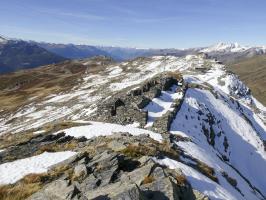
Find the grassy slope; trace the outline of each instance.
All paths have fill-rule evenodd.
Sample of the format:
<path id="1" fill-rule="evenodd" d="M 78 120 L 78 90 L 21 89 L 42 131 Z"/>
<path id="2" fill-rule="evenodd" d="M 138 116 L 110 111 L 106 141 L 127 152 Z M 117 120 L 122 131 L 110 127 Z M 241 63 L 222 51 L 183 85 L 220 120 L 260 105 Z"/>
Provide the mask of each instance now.
<path id="1" fill-rule="evenodd" d="M 66 59 L 60 56 L 50 52 L 36 45 L 27 42 L 21 41 L 9 41 L 7 44 L 3 45 L 0 44 L 0 52 L 1 50 L 0 59 L 0 73 L 6 73 L 16 71 L 20 69 L 27 69 L 34 68 L 40 66 L 45 65 L 62 62 L 63 61 L 68 59 Z"/>
<path id="2" fill-rule="evenodd" d="M 266 106 L 266 55 L 262 55 L 260 56 L 256 56 L 252 58 L 242 60 L 230 65 L 229 64 L 229 69 L 235 73 L 239 75 L 240 79 L 251 89 L 254 96 L 262 103 Z"/>
<path id="3" fill-rule="evenodd" d="M 37 102 L 43 100 L 48 96 L 52 94 L 56 94 L 61 92 L 68 91 L 78 84 L 82 77 L 85 72 L 90 73 L 96 73 L 100 70 L 103 70 L 104 66 L 101 62 L 100 64 L 99 61 L 103 61 L 102 58 L 91 58 L 89 63 L 85 65 L 78 61 L 66 61 L 61 63 L 35 68 L 36 69 L 23 70 L 8 74 L 0 75 L 0 115 L 6 113 L 15 111 L 19 107 L 31 103 L 31 101 Z M 32 97 L 35 100 L 31 100 Z"/>

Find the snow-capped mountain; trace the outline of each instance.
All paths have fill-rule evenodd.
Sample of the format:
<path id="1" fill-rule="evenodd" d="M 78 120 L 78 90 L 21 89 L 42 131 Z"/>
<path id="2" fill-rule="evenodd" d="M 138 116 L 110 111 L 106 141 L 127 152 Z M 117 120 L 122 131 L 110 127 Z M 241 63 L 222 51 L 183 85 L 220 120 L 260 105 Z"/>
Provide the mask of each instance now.
<path id="1" fill-rule="evenodd" d="M 206 48 L 203 48 L 198 52 L 207 53 L 209 57 L 214 58 L 224 63 L 229 64 L 235 63 L 242 60 L 254 57 L 254 56 L 261 55 L 266 53 L 266 47 L 264 46 L 244 46 L 240 45 L 237 43 L 222 43 L 222 42 Z"/>
<path id="2" fill-rule="evenodd" d="M 264 54 L 266 49 L 265 46 L 254 46 L 256 47 L 248 46 L 243 46 L 237 43 L 225 43 L 221 42 L 219 43 L 206 48 L 204 48 L 201 50 L 199 51 L 206 53 L 239 53 L 250 50 L 256 50 L 258 52 L 262 51 Z"/>
<path id="3" fill-rule="evenodd" d="M 172 48 L 174 49 L 144 49 L 134 48 L 112 47 L 99 46 L 83 45 L 78 45 L 72 44 L 68 45 L 62 44 L 36 43 L 38 45 L 46 49 L 47 50 L 62 56 L 66 58 L 75 59 L 89 58 L 89 57 L 102 55 L 109 56 L 118 61 L 124 61 L 130 59 L 134 59 L 138 57 L 147 56 L 155 56 L 166 55 L 179 56 L 179 57 L 193 54 L 194 55 L 201 52 L 206 53 L 211 57 L 228 64 L 243 59 L 252 57 L 266 53 L 266 46 L 243 46 L 237 43 L 225 43 L 221 42 L 206 48 L 201 47 L 197 48 L 181 49 Z"/>
<path id="4" fill-rule="evenodd" d="M 136 59 L 134 58 L 145 56 L 168 55 L 182 56 L 190 54 L 195 54 L 202 48 L 182 49 L 155 49 L 147 48 L 147 49 L 131 47 L 99 46 L 86 45 L 66 44 L 57 44 L 45 43 L 31 42 L 49 51 L 66 58 L 73 59 L 80 59 L 89 58 L 95 56 L 108 56 L 112 58 L 117 61 L 123 61 L 131 59 Z"/>
<path id="5" fill-rule="evenodd" d="M 266 108 L 252 96 L 252 91 L 232 73 L 227 71 L 225 66 L 212 59 L 207 59 L 203 54 L 182 57 L 166 56 L 145 57 L 118 63 L 103 57 L 84 60 L 66 62 L 59 65 L 43 67 L 41 72 L 34 70 L 27 73 L 36 75 L 21 85 L 10 84 L 10 79 L 25 78 L 24 74 L 13 75 L 4 80 L 3 96 L 3 107 L 0 111 L 1 152 L 0 169 L 0 184 L 18 184 L 28 179 L 22 177 L 34 173 L 47 173 L 48 178 L 46 182 L 38 182 L 40 187 L 29 194 L 30 199 L 59 199 L 63 197 L 90 199 L 104 197 L 114 199 L 134 197 L 133 199 L 148 198 L 154 199 L 154 195 L 175 199 L 188 199 L 261 200 L 266 198 L 266 123 Z M 55 88 L 46 76 L 45 84 L 41 85 L 42 78 L 41 73 L 52 74 L 51 79 L 56 80 L 51 70 L 55 70 L 59 74 L 57 78 L 59 87 Z M 221 45 L 215 50 L 244 49 L 238 45 Z M 17 98 L 16 105 L 7 103 L 7 98 Z M 58 163 L 63 162 L 59 154 L 62 150 L 65 155 L 64 167 Z M 18 103 L 24 94 L 30 94 L 22 103 Z M 60 174 L 54 164 L 66 173 Z M 18 167 L 26 164 L 29 168 Z M 36 76 L 41 78 L 34 80 Z M 42 93 L 38 92 L 41 87 Z"/>
<path id="6" fill-rule="evenodd" d="M 206 48 L 200 51 L 207 53 L 212 52 L 242 52 L 251 48 L 251 47 L 246 46 L 242 46 L 237 43 L 225 43 L 221 42 L 219 43 L 214 45 Z"/>
<path id="7" fill-rule="evenodd" d="M 7 39 L 2 36 L 0 36 L 0 44 L 4 44 L 7 43 L 8 39 Z"/>
<path id="8" fill-rule="evenodd" d="M 31 68 L 39 67 L 40 65 L 52 63 L 57 63 L 66 59 L 81 59 L 90 58 L 96 56 L 108 56 L 117 61 L 124 61 L 130 59 L 134 59 L 138 57 L 153 56 L 162 56 L 169 55 L 182 57 L 188 55 L 195 55 L 199 53 L 207 53 L 210 58 L 215 58 L 218 60 L 227 64 L 235 63 L 237 61 L 266 53 L 266 46 L 260 46 L 256 47 L 248 46 L 243 46 L 236 43 L 225 43 L 221 42 L 206 48 L 202 47 L 197 48 L 181 49 L 172 48 L 168 49 L 148 49 L 115 47 L 85 45 L 67 44 L 59 44 L 30 41 L 25 41 L 17 39 L 10 39 L 0 36 L 0 40 L 1 48 L 5 48 L 1 52 L 2 58 L 0 58 L 0 73 L 15 71 L 18 69 Z M 40 51 L 38 59 L 35 60 L 35 51 Z M 32 49 L 26 52 L 27 48 Z M 17 56 L 18 54 L 22 54 L 21 56 Z"/>

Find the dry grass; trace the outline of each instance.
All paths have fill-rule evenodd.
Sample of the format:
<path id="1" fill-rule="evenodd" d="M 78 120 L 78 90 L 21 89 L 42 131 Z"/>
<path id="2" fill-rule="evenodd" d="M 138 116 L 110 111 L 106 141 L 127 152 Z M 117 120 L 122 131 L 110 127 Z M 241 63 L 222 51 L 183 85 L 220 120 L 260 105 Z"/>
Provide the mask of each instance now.
<path id="1" fill-rule="evenodd" d="M 135 158 L 139 158 L 145 155 L 153 155 L 157 152 L 156 151 L 155 149 L 152 149 L 148 147 L 140 145 L 139 146 L 130 144 L 126 148 L 121 151 L 121 153 L 129 157 Z"/>
<path id="2" fill-rule="evenodd" d="M 32 183 L 34 184 L 19 184 L 14 186 L 10 185 L 8 185 L 0 186 L 0 200 L 23 200 L 25 199 L 42 188 L 41 187 L 39 184 Z"/>
<path id="3" fill-rule="evenodd" d="M 179 160 L 179 153 L 178 151 L 173 149 L 166 143 L 159 143 L 154 141 L 146 144 L 145 145 L 145 146 L 141 144 L 137 145 L 133 145 L 131 144 L 129 145 L 124 149 L 120 152 L 126 156 L 134 158 L 139 158 L 143 156 L 150 156 L 163 155 L 172 159 Z"/>
<path id="4" fill-rule="evenodd" d="M 70 121 L 61 121 L 63 122 L 55 123 L 48 123 L 44 125 L 43 130 L 47 133 L 57 132 L 61 130 L 66 129 L 73 127 L 84 125 L 89 125 L 89 123 L 82 123 L 82 124 Z"/>
<path id="5" fill-rule="evenodd" d="M 48 175 L 45 173 L 41 173 L 43 174 L 30 174 L 26 176 L 22 179 L 22 182 L 25 184 L 40 183 L 45 182 L 46 178 L 47 180 Z"/>
<path id="6" fill-rule="evenodd" d="M 71 150 L 76 149 L 74 148 L 78 147 L 78 142 L 76 140 L 72 140 L 72 141 L 65 143 L 55 143 L 42 146 L 34 153 L 35 156 L 41 154 L 45 152 L 55 152 Z"/>
<path id="7" fill-rule="evenodd" d="M 15 184 L 6 185 L 0 186 L 0 199 L 3 200 L 20 200 L 25 199 L 34 193 L 41 189 L 47 178 L 47 174 L 30 174 L 26 176 L 21 180 Z"/>
<path id="8" fill-rule="evenodd" d="M 187 164 L 192 167 L 201 173 L 217 183 L 219 183 L 219 181 L 215 174 L 215 170 L 214 169 L 203 162 L 195 158 L 191 157 L 189 158 L 197 164 Z"/>
<path id="9" fill-rule="evenodd" d="M 49 95 L 53 93 L 56 94 L 60 92 L 68 91 L 79 83 L 80 79 L 87 69 L 89 69 L 89 73 L 96 73 L 100 70 L 102 70 L 101 65 L 96 61 L 92 61 L 90 65 L 86 66 L 80 63 L 73 61 L 67 61 L 58 64 L 45 66 L 33 69 L 20 71 L 14 73 L 6 74 L 0 76 L 0 104 L 2 109 L 5 110 L 1 114 L 13 112 L 21 106 L 31 103 L 32 101 L 37 102 L 42 100 Z M 28 100 L 33 97 L 37 97 L 33 100 Z"/>
<path id="10" fill-rule="evenodd" d="M 151 175 L 149 176 L 144 177 L 144 178 L 142 182 L 143 185 L 148 184 L 149 184 L 155 181 L 155 178 Z"/>
<path id="11" fill-rule="evenodd" d="M 30 174 L 26 176 L 22 179 L 14 184 L 4 185 L 0 186 L 0 200 L 23 200 L 27 198 L 44 187 L 44 185 L 54 180 L 65 173 L 68 176 L 71 181 L 73 177 L 73 170 L 70 166 L 64 165 L 55 168 L 47 173 L 37 174 Z"/>
<path id="12" fill-rule="evenodd" d="M 178 72 L 166 72 L 166 74 L 167 76 L 172 77 L 178 80 L 180 80 L 182 78 L 182 74 Z"/>
<path id="13" fill-rule="evenodd" d="M 177 185 L 184 185 L 187 181 L 186 177 L 184 177 L 186 176 L 182 174 L 178 174 L 175 178 L 177 182 Z"/>
<path id="14" fill-rule="evenodd" d="M 56 167 L 55 168 L 48 172 L 48 176 L 53 178 L 58 177 L 64 174 L 68 175 L 68 177 L 72 176 L 73 170 L 69 165 L 60 165 Z"/>
<path id="15" fill-rule="evenodd" d="M 159 145 L 159 149 L 160 153 L 167 157 L 171 159 L 177 160 L 181 159 L 178 157 L 180 157 L 179 153 L 181 153 L 176 149 L 174 149 L 170 147 L 168 143 L 164 141 L 164 142 L 159 144 L 158 147 Z"/>
<path id="16" fill-rule="evenodd" d="M 37 135 L 35 135 L 30 131 L 28 132 L 16 134 L 5 134 L 0 136 L 0 149 L 2 149 L 6 148 L 10 146 L 14 146 L 18 144 L 23 143 L 27 141 L 28 141 L 36 136 Z"/>
<path id="17" fill-rule="evenodd" d="M 234 187 L 238 186 L 237 185 L 237 183 L 236 179 L 233 178 L 229 176 L 226 172 L 222 172 L 222 176 L 225 177 L 225 178 L 229 184 L 230 184 Z"/>
<path id="18" fill-rule="evenodd" d="M 197 163 L 196 168 L 203 174 L 212 180 L 218 183 L 218 179 L 215 175 L 215 173 L 214 169 L 210 167 L 204 163 L 200 161 L 197 161 Z"/>

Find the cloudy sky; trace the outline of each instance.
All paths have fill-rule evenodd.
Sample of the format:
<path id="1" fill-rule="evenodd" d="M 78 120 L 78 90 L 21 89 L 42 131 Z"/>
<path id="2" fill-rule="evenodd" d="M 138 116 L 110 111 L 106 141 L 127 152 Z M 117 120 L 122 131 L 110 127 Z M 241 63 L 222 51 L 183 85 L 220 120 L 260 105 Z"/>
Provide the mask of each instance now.
<path id="1" fill-rule="evenodd" d="M 0 0 L 0 34 L 8 37 L 50 42 L 59 43 L 68 43 L 132 47 L 151 48 L 182 48 L 204 46 L 219 42 L 237 42 L 248 45 L 266 45 L 266 0 Z"/>

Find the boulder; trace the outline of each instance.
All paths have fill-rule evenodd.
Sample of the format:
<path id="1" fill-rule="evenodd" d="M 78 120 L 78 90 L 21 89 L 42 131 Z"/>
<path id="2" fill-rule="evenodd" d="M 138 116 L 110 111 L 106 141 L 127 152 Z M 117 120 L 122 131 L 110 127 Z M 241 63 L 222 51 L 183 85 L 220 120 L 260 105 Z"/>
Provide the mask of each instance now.
<path id="1" fill-rule="evenodd" d="M 32 195 L 28 200 L 67 200 L 74 199 L 74 197 L 80 193 L 77 188 L 73 185 L 69 184 L 69 181 L 61 179 L 60 179 L 51 183 L 45 187 L 45 188 L 38 192 Z"/>
<path id="2" fill-rule="evenodd" d="M 119 142 L 115 140 L 111 141 L 109 144 L 108 142 L 108 146 L 107 144 L 108 148 L 112 149 L 114 151 L 120 151 L 124 149 L 125 147 L 126 149 L 126 146 L 120 142 Z"/>
<path id="3" fill-rule="evenodd" d="M 87 168 L 85 164 L 80 164 L 74 167 L 74 172 L 73 176 L 77 179 L 82 179 L 87 176 L 88 172 L 87 173 Z"/>

